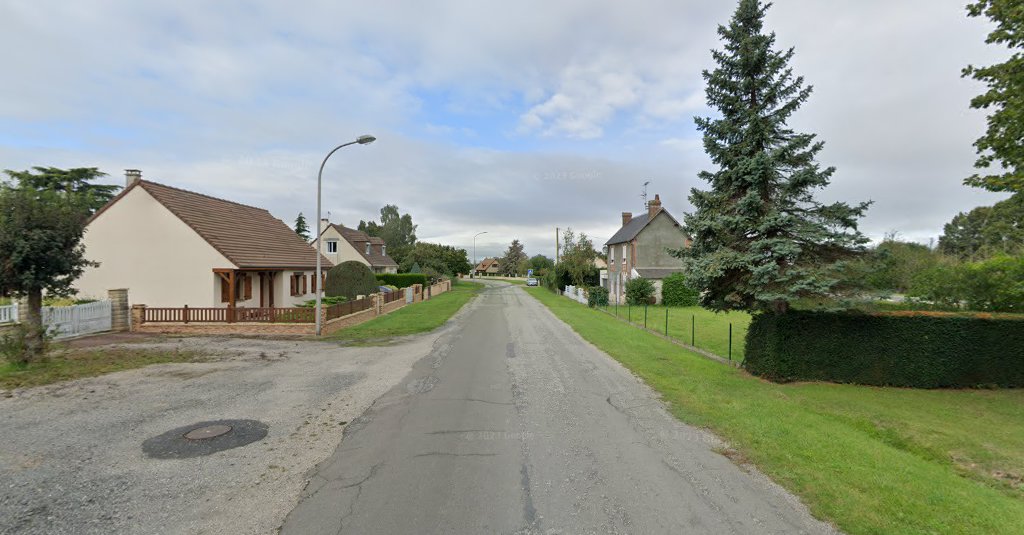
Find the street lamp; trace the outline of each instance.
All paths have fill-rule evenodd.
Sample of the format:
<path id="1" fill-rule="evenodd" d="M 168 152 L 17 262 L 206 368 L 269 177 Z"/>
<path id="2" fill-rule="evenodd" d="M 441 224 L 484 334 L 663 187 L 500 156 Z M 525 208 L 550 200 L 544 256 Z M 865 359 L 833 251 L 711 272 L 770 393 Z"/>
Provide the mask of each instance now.
<path id="1" fill-rule="evenodd" d="M 322 331 L 322 297 L 324 282 L 322 274 L 322 265 L 321 236 L 324 229 L 320 228 L 321 222 L 321 195 L 322 173 L 327 161 L 335 152 L 344 147 L 355 144 L 365 145 L 373 142 L 377 139 L 371 135 L 362 135 L 353 141 L 342 144 L 336 147 L 327 154 L 319 168 L 317 186 L 317 194 L 316 223 L 318 230 L 316 241 L 316 277 L 315 281 L 317 285 L 315 300 L 316 300 L 315 312 L 316 318 L 316 326 L 315 331 L 317 336 L 320 336 Z"/>
<path id="2" fill-rule="evenodd" d="M 487 231 L 482 231 L 473 236 L 473 254 L 474 262 L 473 273 L 471 273 L 471 278 L 474 278 L 477 265 L 477 259 L 476 255 L 475 242 L 477 237 L 482 234 L 487 233 Z"/>

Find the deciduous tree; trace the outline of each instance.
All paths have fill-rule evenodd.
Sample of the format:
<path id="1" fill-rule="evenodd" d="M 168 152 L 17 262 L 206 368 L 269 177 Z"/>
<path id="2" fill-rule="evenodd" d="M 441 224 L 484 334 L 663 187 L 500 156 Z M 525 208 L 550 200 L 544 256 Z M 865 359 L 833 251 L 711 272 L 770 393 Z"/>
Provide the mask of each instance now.
<path id="1" fill-rule="evenodd" d="M 384 240 L 388 248 L 388 255 L 398 263 L 402 264 L 406 256 L 417 242 L 416 233 L 417 225 L 413 224 L 410 213 L 400 214 L 398 207 L 394 205 L 386 205 L 380 209 L 380 222 L 368 221 L 360 221 L 357 228 L 371 236 L 379 237 Z"/>
<path id="2" fill-rule="evenodd" d="M 966 6 L 970 17 L 986 17 L 994 23 L 995 27 L 987 36 L 986 43 L 1007 46 L 1013 53 L 1006 61 L 984 67 L 967 66 L 961 74 L 979 81 L 987 85 L 987 90 L 970 101 L 971 108 L 989 110 L 986 133 L 974 143 L 979 156 L 974 166 L 983 171 L 965 179 L 965 184 L 994 191 L 1024 192 L 1024 97 L 1024 16 L 1024 7 L 1019 0 L 980 0 Z"/>
<path id="3" fill-rule="evenodd" d="M 84 232 L 84 224 L 89 215 L 91 196 L 73 189 L 35 189 L 22 180 L 17 184 L 0 181 L 0 295 L 8 294 L 27 299 L 24 321 L 28 333 L 21 362 L 28 362 L 40 356 L 43 350 L 43 330 L 41 318 L 42 296 L 44 291 L 53 296 L 66 296 L 72 292 L 72 284 L 88 266 L 95 264 L 87 260 L 81 240 Z"/>

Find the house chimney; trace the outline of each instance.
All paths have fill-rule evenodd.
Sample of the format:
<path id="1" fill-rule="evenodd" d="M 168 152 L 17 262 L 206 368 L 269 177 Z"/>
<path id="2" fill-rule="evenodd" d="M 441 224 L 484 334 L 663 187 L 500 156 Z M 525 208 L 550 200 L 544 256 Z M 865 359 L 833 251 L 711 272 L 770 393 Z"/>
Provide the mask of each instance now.
<path id="1" fill-rule="evenodd" d="M 661 210 L 661 203 L 660 198 L 658 194 L 656 194 L 654 200 L 650 201 L 648 205 L 648 212 L 649 218 L 653 218 L 657 212 Z"/>
<path id="2" fill-rule="evenodd" d="M 328 218 L 323 218 L 320 220 L 319 231 L 321 233 L 322 233 L 330 226 L 330 222 Z"/>
<path id="3" fill-rule="evenodd" d="M 125 169 L 126 184 L 126 188 L 131 186 L 142 179 L 142 174 L 141 170 L 135 169 Z"/>
<path id="4" fill-rule="evenodd" d="M 630 212 L 622 212 L 622 225 L 624 226 L 628 224 L 631 221 L 632 217 L 632 213 Z"/>

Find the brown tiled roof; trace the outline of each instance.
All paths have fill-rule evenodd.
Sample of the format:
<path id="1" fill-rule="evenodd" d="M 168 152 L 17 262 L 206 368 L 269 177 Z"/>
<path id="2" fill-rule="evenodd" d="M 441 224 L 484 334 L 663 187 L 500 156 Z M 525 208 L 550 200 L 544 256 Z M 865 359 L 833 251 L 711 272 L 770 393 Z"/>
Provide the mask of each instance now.
<path id="1" fill-rule="evenodd" d="M 349 242 L 363 258 L 367 260 L 371 266 L 378 267 L 397 267 L 398 265 L 391 257 L 380 254 L 380 247 L 373 247 L 386 245 L 384 239 L 377 237 L 372 237 L 364 232 L 337 224 L 330 225 Z M 368 256 L 365 251 L 367 241 L 371 244 L 371 252 Z"/>
<path id="2" fill-rule="evenodd" d="M 148 181 L 139 180 L 92 217 L 98 216 L 128 191 L 139 186 L 190 227 L 213 247 L 239 268 L 306 268 L 316 266 L 316 252 L 286 224 L 273 216 L 266 210 Z M 324 257 L 321 264 L 328 267 L 333 265 Z"/>

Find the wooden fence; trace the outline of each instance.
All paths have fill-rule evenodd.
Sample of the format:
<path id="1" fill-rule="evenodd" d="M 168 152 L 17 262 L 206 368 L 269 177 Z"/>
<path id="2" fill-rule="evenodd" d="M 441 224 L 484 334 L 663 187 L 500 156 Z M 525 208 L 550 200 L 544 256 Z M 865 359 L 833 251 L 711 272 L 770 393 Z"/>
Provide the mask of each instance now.
<path id="1" fill-rule="evenodd" d="M 332 305 L 326 309 L 326 316 L 327 320 L 349 315 L 360 311 L 369 309 L 371 306 L 371 300 L 368 296 L 363 298 Z"/>
<path id="2" fill-rule="evenodd" d="M 212 307 L 208 308 L 198 307 L 193 308 L 188 306 L 179 308 L 145 308 L 142 317 L 142 323 L 223 323 L 246 322 L 279 323 L 315 323 L 315 309 L 311 307 L 265 308 L 252 308 L 246 307 L 228 308 Z"/>

